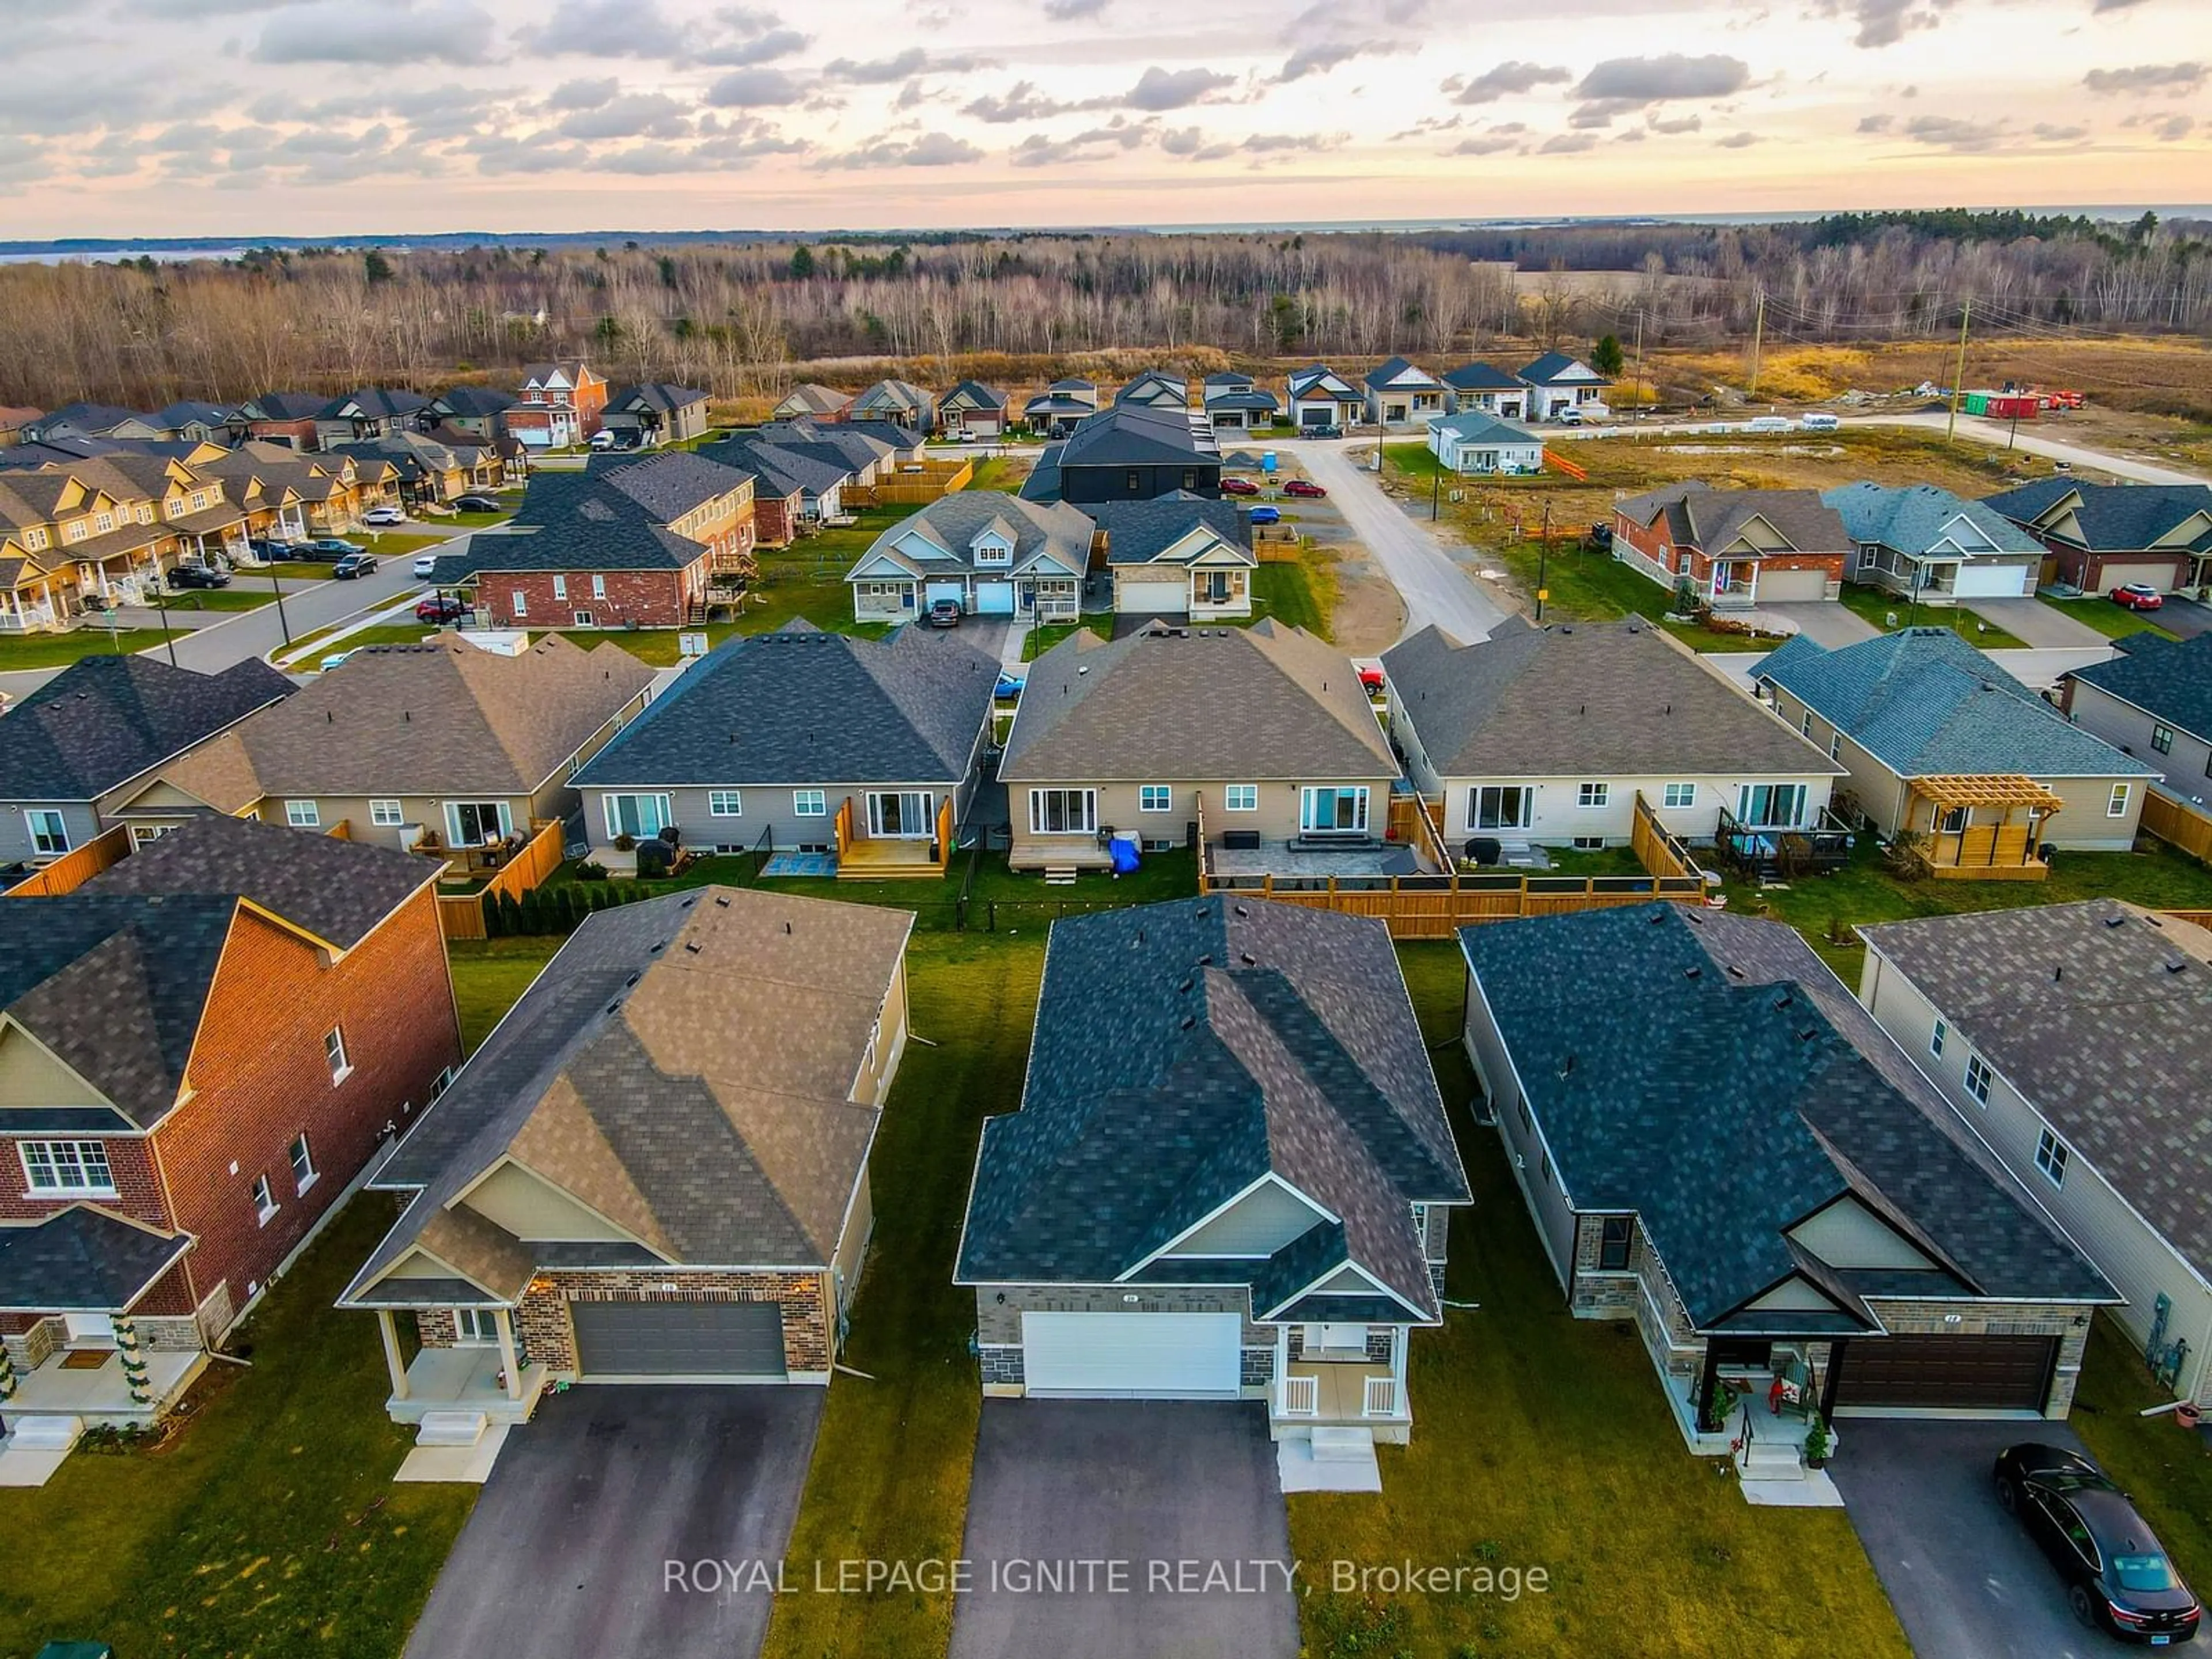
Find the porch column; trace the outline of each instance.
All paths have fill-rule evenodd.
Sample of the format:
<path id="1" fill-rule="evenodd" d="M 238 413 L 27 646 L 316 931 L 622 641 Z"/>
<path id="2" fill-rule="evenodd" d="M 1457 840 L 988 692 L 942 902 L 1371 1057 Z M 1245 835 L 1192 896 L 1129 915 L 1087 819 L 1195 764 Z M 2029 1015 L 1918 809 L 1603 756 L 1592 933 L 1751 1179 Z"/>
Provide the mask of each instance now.
<path id="1" fill-rule="evenodd" d="M 121 1364 L 134 1406 L 149 1407 L 155 1402 L 146 1362 L 143 1355 L 134 1322 L 126 1316 L 117 1316 L 113 1322 L 113 1332 L 118 1346 Z"/>
<path id="2" fill-rule="evenodd" d="M 1394 1382 L 1394 1411 L 1401 1416 L 1410 1413 L 1406 1389 L 1406 1378 L 1411 1330 L 1408 1327 L 1400 1326 L 1393 1328 L 1392 1373 Z"/>
<path id="3" fill-rule="evenodd" d="M 390 1309 L 377 1309 L 376 1315 L 382 1347 L 395 1399 L 405 1399 L 410 1396 L 410 1387 L 400 1351 L 394 1316 Z"/>
<path id="4" fill-rule="evenodd" d="M 1272 1384 L 1273 1398 L 1271 1407 L 1271 1415 L 1282 1416 L 1286 1405 L 1288 1351 L 1288 1324 L 1278 1323 L 1274 1375 Z"/>
<path id="5" fill-rule="evenodd" d="M 502 1307 L 495 1310 L 495 1322 L 503 1370 L 506 1380 L 506 1392 L 508 1399 L 519 1401 L 524 1393 L 513 1328 L 511 1310 Z"/>
<path id="6" fill-rule="evenodd" d="M 9 1352 L 3 1342 L 0 1342 L 0 1404 L 13 1398 L 17 1389 L 18 1383 Z"/>

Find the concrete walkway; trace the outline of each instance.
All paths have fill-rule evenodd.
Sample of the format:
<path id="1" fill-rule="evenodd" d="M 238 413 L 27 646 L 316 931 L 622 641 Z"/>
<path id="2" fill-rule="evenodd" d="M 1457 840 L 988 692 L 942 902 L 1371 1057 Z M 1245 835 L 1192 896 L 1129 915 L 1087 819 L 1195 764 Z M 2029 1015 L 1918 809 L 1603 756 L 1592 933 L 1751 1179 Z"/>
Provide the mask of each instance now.
<path id="1" fill-rule="evenodd" d="M 1817 643 L 1832 649 L 1878 637 L 1881 631 L 1838 601 L 1771 604 L 1757 607 L 1759 614 L 1780 617 L 1796 625 L 1799 632 Z"/>

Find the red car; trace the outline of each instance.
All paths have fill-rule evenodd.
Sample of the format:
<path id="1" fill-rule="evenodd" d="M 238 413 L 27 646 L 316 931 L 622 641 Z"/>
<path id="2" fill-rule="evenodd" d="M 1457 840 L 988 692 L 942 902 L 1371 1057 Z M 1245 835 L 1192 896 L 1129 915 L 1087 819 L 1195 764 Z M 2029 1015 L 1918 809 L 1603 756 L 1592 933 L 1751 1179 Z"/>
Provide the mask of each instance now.
<path id="1" fill-rule="evenodd" d="M 2131 583 L 2113 588 L 2109 597 L 2114 603 L 2135 611 L 2155 611 L 2162 608 L 2163 596 L 2153 586 L 2142 583 Z"/>
<path id="2" fill-rule="evenodd" d="M 1306 479 L 1291 479 L 1283 485 L 1284 494 L 1290 496 L 1305 498 L 1326 498 L 1328 492 L 1324 487 Z"/>
<path id="3" fill-rule="evenodd" d="M 468 615 L 469 608 L 458 596 L 440 595 L 425 598 L 414 609 L 418 621 L 438 624 L 460 620 Z"/>
<path id="4" fill-rule="evenodd" d="M 1379 692 L 1384 690 L 1386 683 L 1384 672 L 1380 667 L 1362 667 L 1358 672 L 1360 682 L 1364 689 L 1372 692 Z"/>
<path id="5" fill-rule="evenodd" d="M 1235 477 L 1224 477 L 1220 483 L 1220 489 L 1224 495 L 1243 496 L 1257 496 L 1261 492 L 1260 486 L 1249 479 Z"/>

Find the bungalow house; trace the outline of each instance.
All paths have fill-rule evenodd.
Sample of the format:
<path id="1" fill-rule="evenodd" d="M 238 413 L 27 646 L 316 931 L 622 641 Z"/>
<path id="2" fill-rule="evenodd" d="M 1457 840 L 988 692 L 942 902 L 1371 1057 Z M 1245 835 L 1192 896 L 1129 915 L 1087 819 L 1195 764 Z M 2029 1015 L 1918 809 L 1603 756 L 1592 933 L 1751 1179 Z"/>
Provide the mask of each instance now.
<path id="1" fill-rule="evenodd" d="M 842 417 L 846 420 L 884 422 L 910 429 L 926 437 L 936 428 L 935 396 L 925 389 L 901 380 L 887 379 L 876 382 L 855 395 Z"/>
<path id="2" fill-rule="evenodd" d="M 2127 585 L 2143 582 L 2160 590 L 2203 589 L 2212 584 L 2212 485 L 2088 483 L 2058 476 L 1990 495 L 1984 501 L 2048 548 L 2057 580 L 2093 593 Z"/>
<path id="3" fill-rule="evenodd" d="M 1098 388 L 1094 383 L 1077 377 L 1054 381 L 1042 393 L 1024 404 L 1023 422 L 1031 433 L 1054 439 L 1066 439 L 1080 422 L 1098 411 Z"/>
<path id="4" fill-rule="evenodd" d="M 1475 410 L 1430 419 L 1428 425 L 1428 448 L 1443 469 L 1462 475 L 1532 475 L 1543 471 L 1545 464 L 1544 440 L 1516 424 Z"/>
<path id="5" fill-rule="evenodd" d="M 362 442 L 410 431 L 422 431 L 436 422 L 428 398 L 412 392 L 382 388 L 366 388 L 326 402 L 315 416 L 316 449 L 329 449 L 342 444 Z"/>
<path id="6" fill-rule="evenodd" d="M 389 1416 L 422 1425 L 423 1443 L 467 1442 L 526 1419 L 549 1382 L 829 1383 L 872 1228 L 870 1150 L 908 1036 L 904 959 L 911 913 L 714 885 L 664 896 L 588 917 L 376 1176 L 374 1185 L 409 1194 L 406 1208 L 339 1298 L 339 1306 L 376 1313 L 390 1376 Z M 404 1358 L 399 1319 L 410 1321 L 417 1352 Z"/>
<path id="7" fill-rule="evenodd" d="M 0 405 L 0 449 L 13 447 L 22 443 L 24 428 L 35 423 L 45 412 L 33 407 Z"/>
<path id="8" fill-rule="evenodd" d="M 1442 377 L 1449 398 L 1449 413 L 1480 412 L 1506 420 L 1518 421 L 1528 418 L 1530 388 L 1516 376 L 1486 362 L 1473 362 L 1447 371 Z"/>
<path id="9" fill-rule="evenodd" d="M 674 628 L 702 620 L 714 574 L 742 569 L 754 546 L 752 476 L 702 456 L 679 450 L 646 456 L 595 458 L 585 472 L 545 472 L 534 478 L 514 520 L 472 536 L 464 552 L 440 556 L 432 579 L 441 586 L 474 585 L 479 610 L 488 611 L 498 628 Z"/>
<path id="10" fill-rule="evenodd" d="M 2115 641 L 2116 653 L 2109 660 L 2070 670 L 2060 681 L 2060 705 L 2077 726 L 2160 771 L 2166 791 L 2202 808 L 2212 795 L 2212 634 L 2175 643 L 2144 630 Z"/>
<path id="11" fill-rule="evenodd" d="M 841 419 L 852 401 L 852 394 L 815 383 L 805 383 L 796 386 L 774 406 L 770 416 L 776 421 L 806 419 L 830 422 Z"/>
<path id="12" fill-rule="evenodd" d="M 63 896 L 0 899 L 0 1153 L 15 1170 L 0 1237 L 0 1405 L 13 1430 L 40 1418 L 64 1447 L 89 1425 L 144 1426 L 173 1408 L 220 1344 L 342 1200 L 387 1133 L 429 1103 L 461 1057 L 459 1023 L 434 896 L 438 866 L 386 850 L 271 826 L 210 818 L 148 846 Z"/>
<path id="13" fill-rule="evenodd" d="M 650 448 L 669 444 L 678 444 L 702 436 L 708 429 L 709 399 L 707 392 L 662 383 L 641 383 L 619 389 L 609 397 L 602 418 L 602 429 L 614 433 L 617 443 L 630 448 Z"/>
<path id="14" fill-rule="evenodd" d="M 1113 401 L 1115 405 L 1128 404 L 1161 409 L 1184 410 L 1189 407 L 1188 382 L 1182 374 L 1152 368 L 1140 373 L 1115 392 Z"/>
<path id="15" fill-rule="evenodd" d="M 352 842 L 485 861 L 546 823 L 575 817 L 580 808 L 573 775 L 649 700 L 653 671 L 611 642 L 587 651 L 550 634 L 514 657 L 448 639 L 426 645 L 364 647 L 288 697 L 164 765 L 112 810 L 138 839 L 210 814 L 246 817 L 328 834 L 342 824 Z"/>
<path id="16" fill-rule="evenodd" d="M 1035 502 L 1000 492 L 969 490 L 949 494 L 883 531 L 849 572 L 856 622 L 913 620 L 938 600 L 954 600 L 966 614 L 1019 616 L 1036 622 L 1074 620 L 1079 614 L 1080 583 L 1089 566 L 1095 527 L 1086 514 L 1064 504 Z"/>
<path id="17" fill-rule="evenodd" d="M 505 434 L 504 414 L 517 401 L 512 393 L 489 386 L 460 386 L 451 388 L 431 401 L 430 412 L 437 422 L 484 441 Z"/>
<path id="18" fill-rule="evenodd" d="M 1613 382 L 1577 358 L 1555 350 L 1544 355 L 1520 369 L 1516 376 L 1530 391 L 1528 418 L 1537 421 L 1557 420 L 1568 412 L 1601 413 L 1605 410 L 1601 394 Z"/>
<path id="19" fill-rule="evenodd" d="M 2212 1407 L 2212 1144 L 2204 1127 L 2204 1079 L 2212 1073 L 2212 932 L 2106 897 L 2075 903 L 1929 918 L 1869 927 L 1859 996 L 1869 1012 L 1936 1083 L 1971 1135 L 2003 1163 L 2127 1300 L 2114 1314 L 2173 1396 Z M 2127 1041 L 2113 1042 L 2115 1018 L 2124 1023 Z"/>
<path id="20" fill-rule="evenodd" d="M 1089 511 L 1105 542 L 1106 563 L 1113 582 L 1113 607 L 1117 615 L 1170 617 L 1202 622 L 1245 618 L 1252 615 L 1252 576 L 1259 561 L 1249 544 L 1249 529 L 1242 512 L 1233 504 L 1178 491 L 1149 501 L 1100 502 Z"/>
<path id="21" fill-rule="evenodd" d="M 319 394 L 295 392 L 273 392 L 250 398 L 233 410 L 232 432 L 235 442 L 258 441 L 305 452 L 319 447 L 318 418 L 331 401 Z"/>
<path id="22" fill-rule="evenodd" d="M 161 440 L 169 435 L 155 416 L 115 406 L 75 401 L 25 422 L 21 430 L 21 442 L 45 443 L 70 439 Z"/>
<path id="23" fill-rule="evenodd" d="M 1412 1427 L 1407 1361 L 1413 1331 L 1439 1327 L 1450 1209 L 1471 1194 L 1387 930 L 1379 920 L 1214 895 L 1066 918 L 1053 924 L 1020 1108 L 985 1120 L 954 1278 L 975 1291 L 982 1386 L 988 1395 L 1261 1401 L 1273 1439 L 1310 1441 L 1312 1456 L 1367 1461 L 1376 1442 L 1404 1443 Z"/>
<path id="24" fill-rule="evenodd" d="M 507 430 L 531 450 L 557 449 L 584 444 L 600 429 L 609 390 L 606 380 L 579 359 L 532 365 L 525 370 L 517 398 L 502 416 Z"/>
<path id="25" fill-rule="evenodd" d="M 696 453 L 754 477 L 755 544 L 759 547 L 787 547 L 808 529 L 842 517 L 841 491 L 853 479 L 852 471 L 841 457 L 828 459 L 812 446 L 789 446 L 735 434 L 700 447 Z"/>
<path id="26" fill-rule="evenodd" d="M 357 527 L 364 510 L 385 501 L 385 489 L 363 476 L 366 464 L 381 458 L 339 453 L 302 454 L 277 442 L 252 440 L 198 470 L 228 481 L 248 507 L 248 530 L 254 534 L 336 536 Z M 249 503 L 258 490 L 264 505 L 260 522 Z"/>
<path id="27" fill-rule="evenodd" d="M 501 489 L 526 483 L 529 471 L 528 451 L 499 423 L 489 436 L 442 420 L 422 434 L 427 440 L 462 457 L 474 491 Z"/>
<path id="28" fill-rule="evenodd" d="M 1941 1095 L 1838 982 L 1799 933 L 1782 922 L 1657 902 L 1466 927 L 1459 936 L 1468 973 L 1464 1038 L 1516 1179 L 1573 1316 L 1634 1322 L 1684 1438 L 1695 1453 L 1739 1457 L 1748 1478 L 1802 1479 L 1803 1412 L 1834 1419 L 1922 1413 L 2063 1419 L 2069 1414 L 2094 1309 L 2118 1297 L 2021 1188 L 1973 1149 Z M 1561 1019 L 1569 1007 L 1603 1008 L 1602 1019 Z"/>
<path id="29" fill-rule="evenodd" d="M 1384 653 L 1391 734 L 1417 791 L 1443 805 L 1442 832 L 1449 848 L 1472 857 L 1474 845 L 1627 846 L 1640 812 L 1682 840 L 1705 842 L 1741 831 L 1777 837 L 1820 825 L 1842 766 L 1769 714 L 1656 626 L 1635 617 L 1620 623 L 1555 623 L 1540 629 L 1512 618 L 1486 641 L 1462 645 L 1431 624 Z"/>
<path id="30" fill-rule="evenodd" d="M 46 863 L 82 847 L 113 824 L 118 807 L 161 767 L 178 762 L 249 715 L 281 700 L 295 689 L 289 678 L 254 658 L 214 674 L 170 666 L 155 656 L 102 654 L 85 656 L 28 694 L 0 724 L 0 869 Z"/>
<path id="31" fill-rule="evenodd" d="M 504 465 L 489 441 L 471 441 L 460 448 L 450 447 L 422 430 L 395 432 L 381 437 L 325 446 L 326 453 L 349 456 L 364 469 L 380 462 L 388 465 L 399 501 L 409 507 L 446 503 L 473 490 L 496 488 L 504 479 Z"/>
<path id="32" fill-rule="evenodd" d="M 1290 422 L 1301 433 L 1322 428 L 1346 429 L 1358 423 L 1364 412 L 1366 399 L 1364 392 L 1321 363 L 1292 372 L 1288 381 Z"/>
<path id="33" fill-rule="evenodd" d="M 183 400 L 169 404 L 151 417 L 152 422 L 161 429 L 161 436 L 173 441 L 198 443 L 227 442 L 230 422 L 234 412 L 233 406 L 198 400 Z"/>
<path id="34" fill-rule="evenodd" d="M 1153 852 L 1199 846 L 1201 828 L 1210 844 L 1284 863 L 1286 851 L 1367 852 L 1381 846 L 1398 765 L 1352 663 L 1323 640 L 1269 619 L 1244 629 L 1149 629 L 1109 641 L 1079 629 L 1031 663 L 998 774 L 1007 787 L 1013 828 L 1010 862 L 1014 870 L 1066 870 L 1109 865 L 1109 839 L 1118 834 Z"/>
<path id="35" fill-rule="evenodd" d="M 945 436 L 956 439 L 995 440 L 1003 435 L 1007 425 L 1007 396 L 1003 392 L 972 380 L 962 381 L 939 400 L 938 410 L 940 429 Z"/>
<path id="36" fill-rule="evenodd" d="M 777 445 L 842 467 L 850 476 L 852 487 L 865 489 L 895 472 L 903 459 L 919 459 L 923 439 L 907 429 L 846 421 L 824 425 L 810 420 L 768 422 L 747 434 L 753 441 Z"/>
<path id="37" fill-rule="evenodd" d="M 2043 545 L 1985 502 L 1970 501 L 1936 486 L 1920 484 L 1893 488 L 1862 481 L 1821 492 L 1820 501 L 1840 516 L 1852 549 L 1848 578 L 1934 605 L 1976 599 L 2032 597 L 2038 584 Z"/>
<path id="38" fill-rule="evenodd" d="M 576 774 L 592 857 L 611 871 L 634 870 L 635 851 L 617 847 L 617 837 L 647 840 L 673 824 L 686 846 L 732 854 L 763 849 L 835 854 L 841 876 L 939 875 L 947 846 L 939 831 L 965 818 L 990 720 L 998 662 L 952 633 L 904 628 L 882 641 L 827 634 L 800 620 L 775 632 L 730 639 L 692 667 Z"/>
<path id="39" fill-rule="evenodd" d="M 2047 873 L 2044 847 L 2125 852 L 2134 844 L 2145 790 L 2155 770 L 2079 728 L 1948 628 L 1912 628 L 1831 651 L 1799 634 L 1754 666 L 1755 683 L 1778 717 L 1841 763 L 1850 774 L 1848 802 L 1838 801 L 1844 816 L 1868 823 L 1885 838 L 1913 835 L 1935 876 L 1953 878 L 2040 879 Z"/>
<path id="40" fill-rule="evenodd" d="M 1059 498 L 1076 505 L 1124 500 L 1146 500 L 1182 490 L 1211 498 L 1219 495 L 1221 451 L 1203 416 L 1177 406 L 1164 407 L 1140 404 L 1120 404 L 1080 423 L 1055 453 Z"/>
<path id="41" fill-rule="evenodd" d="M 1235 372 L 1221 372 L 1206 376 L 1203 384 L 1201 401 L 1204 412 L 1216 430 L 1255 430 L 1274 424 L 1280 418 L 1281 401 L 1273 392 L 1259 386 L 1251 376 Z"/>
<path id="42" fill-rule="evenodd" d="M 1613 553 L 1616 559 L 1672 592 L 1687 585 L 1699 603 L 1718 609 L 1838 599 L 1853 546 L 1844 520 L 1820 495 L 1810 489 L 1723 489 L 1694 482 L 1667 485 L 1617 503 L 1613 515 Z"/>
<path id="43" fill-rule="evenodd" d="M 1434 375 L 1401 356 L 1394 356 L 1364 377 L 1365 416 L 1369 422 L 1386 426 L 1425 426 L 1436 416 L 1449 412 L 1447 387 Z"/>

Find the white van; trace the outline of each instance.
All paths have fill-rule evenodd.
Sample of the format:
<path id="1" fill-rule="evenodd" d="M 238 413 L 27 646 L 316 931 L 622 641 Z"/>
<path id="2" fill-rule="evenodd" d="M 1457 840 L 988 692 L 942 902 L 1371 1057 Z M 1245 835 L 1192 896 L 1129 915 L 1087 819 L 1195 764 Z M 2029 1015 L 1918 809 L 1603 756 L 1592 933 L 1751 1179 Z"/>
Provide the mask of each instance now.
<path id="1" fill-rule="evenodd" d="M 1745 426 L 1745 432 L 1754 434 L 1771 434 L 1787 433 L 1792 429 L 1793 423 L 1789 417 L 1776 415 L 1768 415 L 1753 418 Z"/>
<path id="2" fill-rule="evenodd" d="M 1840 419 L 1836 414 L 1824 412 L 1808 413 L 1802 418 L 1801 424 L 1803 429 L 1809 432 L 1834 432 L 1839 429 Z"/>

